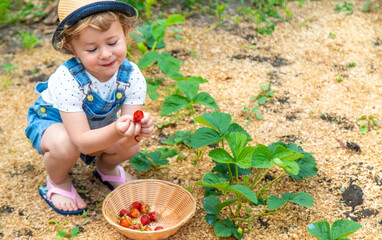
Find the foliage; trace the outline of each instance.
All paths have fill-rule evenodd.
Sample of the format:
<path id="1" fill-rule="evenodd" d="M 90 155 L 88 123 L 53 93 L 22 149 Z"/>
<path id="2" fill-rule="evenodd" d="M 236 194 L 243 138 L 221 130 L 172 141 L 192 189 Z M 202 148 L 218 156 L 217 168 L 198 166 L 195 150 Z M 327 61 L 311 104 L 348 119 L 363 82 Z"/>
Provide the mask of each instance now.
<path id="1" fill-rule="evenodd" d="M 53 219 L 48 221 L 49 224 L 55 224 L 57 227 L 57 233 L 56 240 L 61 240 L 65 238 L 70 239 L 72 239 L 80 236 L 78 235 L 82 230 L 83 232 L 83 228 L 77 225 L 70 230 L 70 232 L 67 232 L 63 230 L 63 226 L 67 224 L 67 223 L 65 220 L 63 223 L 59 223 L 57 220 Z"/>
<path id="2" fill-rule="evenodd" d="M 3 74 L 6 76 L 0 79 L 2 84 L 3 89 L 7 89 L 9 85 L 13 85 L 14 84 L 12 80 L 11 82 L 11 77 L 12 73 L 16 70 L 18 70 L 18 67 L 16 67 L 11 64 L 3 64 L 2 69 L 3 67 Z"/>
<path id="3" fill-rule="evenodd" d="M 314 200 L 309 194 L 303 192 L 297 193 L 284 193 L 279 197 L 269 194 L 269 187 L 286 173 L 295 179 L 301 179 L 313 176 L 317 174 L 316 162 L 313 156 L 295 144 L 286 144 L 278 141 L 268 146 L 261 145 L 251 146 L 247 143 L 252 140 L 248 133 L 238 125 L 232 122 L 230 114 L 215 112 L 204 114 L 195 120 L 209 127 L 198 128 L 191 139 L 191 147 L 197 148 L 214 143 L 222 142 L 222 147 L 215 148 L 209 152 L 209 156 L 216 164 L 212 171 L 205 174 L 202 181 L 195 183 L 206 188 L 206 197 L 204 201 L 204 208 L 207 213 L 205 219 L 209 225 L 213 226 L 215 234 L 220 237 L 228 237 L 232 235 L 238 239 L 242 239 L 243 229 L 252 226 L 255 219 L 261 216 L 273 214 L 280 212 L 291 202 L 303 206 L 309 207 L 313 206 Z M 270 170 L 276 166 L 284 171 L 268 183 L 263 183 L 263 179 Z M 228 208 L 231 214 L 228 219 L 221 217 L 221 213 L 224 208 Z M 268 207 L 264 210 L 256 209 L 255 206 L 263 205 Z M 229 151 L 225 149 L 225 141 L 228 145 Z M 241 211 L 244 207 L 245 212 Z"/>
<path id="4" fill-rule="evenodd" d="M 166 159 L 169 158 L 173 157 L 177 155 L 179 151 L 179 149 L 173 149 L 171 150 L 166 147 L 162 147 L 164 148 L 160 148 L 153 152 L 138 152 L 135 156 L 130 159 L 130 163 L 135 170 L 140 171 L 144 171 L 148 170 L 152 167 L 157 168 L 155 169 L 163 168 L 163 166 L 168 164 L 170 160 Z"/>
<path id="5" fill-rule="evenodd" d="M 337 3 L 334 9 L 336 11 L 342 13 L 346 15 L 348 15 L 352 14 L 354 10 L 353 9 L 352 3 L 350 2 L 344 2 L 342 5 L 338 4 Z"/>
<path id="6" fill-rule="evenodd" d="M 368 115 L 364 115 L 357 119 L 357 125 L 361 126 L 360 127 L 360 132 L 362 133 L 366 133 L 371 130 L 371 129 L 375 127 L 378 128 L 380 125 L 379 121 L 377 120 L 375 116 L 371 115 L 367 116 Z"/>
<path id="7" fill-rule="evenodd" d="M 195 110 L 193 106 L 195 104 L 201 104 L 214 109 L 218 110 L 218 106 L 217 104 L 211 95 L 205 92 L 199 92 L 199 83 L 196 81 L 191 81 L 183 80 L 178 82 L 177 80 L 176 85 L 183 95 L 175 93 L 167 97 L 164 102 L 162 106 L 161 112 L 162 116 L 178 111 L 184 108 L 189 107 L 192 115 L 194 116 Z"/>
<path id="8" fill-rule="evenodd" d="M 19 32 L 17 38 L 20 39 L 21 39 L 22 43 L 24 49 L 33 50 L 38 43 L 43 42 L 38 37 L 30 32 Z"/>
<path id="9" fill-rule="evenodd" d="M 35 6 L 32 0 L 30 0 L 25 4 L 20 1 L 3 0 L 1 1 L 0 2 L 0 27 L 5 26 L 11 24 L 21 23 L 25 22 L 26 18 L 30 21 L 40 16 L 44 16 L 47 14 L 43 12 L 43 9 L 48 5 L 46 4 L 39 5 Z M 32 16 L 32 18 L 28 17 Z M 13 9 L 14 7 L 16 10 Z M 12 11 L 11 10 L 12 7 Z"/>
<path id="10" fill-rule="evenodd" d="M 362 228 L 362 225 L 353 221 L 344 219 L 340 219 L 335 221 L 330 228 L 330 224 L 326 221 L 316 222 L 309 225 L 308 225 L 307 229 L 310 234 L 318 239 L 323 240 L 345 240 L 349 238 L 345 238 L 355 232 L 361 228 Z"/>

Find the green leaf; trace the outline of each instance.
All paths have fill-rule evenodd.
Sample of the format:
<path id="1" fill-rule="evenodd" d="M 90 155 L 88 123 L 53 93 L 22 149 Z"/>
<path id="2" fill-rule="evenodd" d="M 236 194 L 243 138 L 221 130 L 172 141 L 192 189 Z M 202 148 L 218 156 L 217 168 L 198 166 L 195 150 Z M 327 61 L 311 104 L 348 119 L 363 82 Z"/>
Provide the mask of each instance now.
<path id="1" fill-rule="evenodd" d="M 229 228 L 232 226 L 226 226 L 223 222 L 219 221 L 215 224 L 214 228 L 214 232 L 216 236 L 221 237 L 230 237 L 232 234 L 232 230 Z"/>
<path id="2" fill-rule="evenodd" d="M 147 40 L 146 39 L 140 35 L 134 32 L 130 32 L 129 35 L 132 36 L 133 40 L 138 42 L 143 43 Z"/>
<path id="3" fill-rule="evenodd" d="M 316 166 L 317 166 L 315 158 L 310 154 L 308 153 L 301 153 L 305 156 L 304 157 L 296 160 L 295 161 L 298 165 L 300 169 L 299 173 L 297 175 L 289 174 L 292 178 L 297 179 L 301 179 L 311 177 L 317 175 L 317 172 L 318 170 Z"/>
<path id="4" fill-rule="evenodd" d="M 154 63 L 160 59 L 160 56 L 158 52 L 154 51 L 151 51 L 149 52 L 143 56 L 138 64 L 138 67 L 141 69 L 149 66 Z"/>
<path id="5" fill-rule="evenodd" d="M 152 27 L 152 34 L 154 39 L 158 42 L 163 40 L 166 33 L 166 27 L 161 25 L 156 25 Z"/>
<path id="6" fill-rule="evenodd" d="M 147 159 L 147 158 L 143 153 L 139 152 L 136 155 L 129 160 L 131 165 L 135 170 L 139 171 L 143 171 L 147 170 L 151 168 L 151 161 Z"/>
<path id="7" fill-rule="evenodd" d="M 259 96 L 257 99 L 258 104 L 261 105 L 265 104 L 267 102 L 267 98 L 264 96 Z"/>
<path id="8" fill-rule="evenodd" d="M 367 133 L 368 131 L 368 126 L 361 126 L 360 128 L 360 132 L 363 133 Z"/>
<path id="9" fill-rule="evenodd" d="M 271 195 L 268 199 L 267 205 L 268 203 L 268 209 L 273 210 L 274 210 L 284 205 L 287 201 L 283 200 L 285 199 L 279 198 L 277 197 L 272 195 L 272 197 Z"/>
<path id="10" fill-rule="evenodd" d="M 210 128 L 204 127 L 197 129 L 193 135 L 191 137 L 191 147 L 195 149 L 200 148 L 200 147 L 212 144 L 219 142 L 222 138 L 217 131 L 214 130 Z"/>
<path id="11" fill-rule="evenodd" d="M 193 102 L 201 104 L 214 109 L 217 110 L 219 109 L 217 104 L 213 97 L 209 94 L 205 92 L 202 92 L 198 94 L 197 95 L 193 100 Z"/>
<path id="12" fill-rule="evenodd" d="M 272 158 L 278 158 L 282 160 L 291 161 L 293 161 L 300 158 L 305 157 L 301 154 L 296 152 L 286 148 L 287 147 L 281 146 L 277 146 L 273 152 L 272 154 Z"/>
<path id="13" fill-rule="evenodd" d="M 204 210 L 208 213 L 214 215 L 219 215 L 215 208 L 215 206 L 221 203 L 220 199 L 214 196 L 209 196 L 205 198 L 204 198 L 203 202 Z"/>
<path id="14" fill-rule="evenodd" d="M 251 141 L 253 140 L 249 133 L 245 130 L 238 124 L 235 122 L 234 122 L 229 125 L 229 130 L 228 128 L 227 133 L 239 132 L 242 133 L 247 136 L 247 140 L 245 141 Z"/>
<path id="15" fill-rule="evenodd" d="M 253 154 L 251 163 L 252 167 L 257 168 L 270 168 L 274 166 L 274 163 L 270 160 L 272 160 L 272 154 L 270 150 L 267 146 L 260 144 L 256 146 Z"/>
<path id="16" fill-rule="evenodd" d="M 211 150 L 208 156 L 210 157 L 217 162 L 221 163 L 225 163 L 227 164 L 231 163 L 235 163 L 234 159 L 232 157 L 227 151 L 222 148 L 216 148 L 212 150 Z"/>
<path id="17" fill-rule="evenodd" d="M 273 163 L 274 163 L 278 166 L 283 169 L 288 173 L 295 175 L 297 175 L 299 172 L 299 167 L 297 163 L 295 161 L 291 160 L 282 160 L 278 158 L 274 158 L 273 160 L 272 158 Z"/>
<path id="18" fill-rule="evenodd" d="M 307 229 L 310 234 L 315 237 L 321 240 L 331 240 L 329 235 L 330 233 L 330 226 L 328 222 L 326 221 L 322 221 L 320 222 L 316 222 L 309 225 L 308 225 Z"/>
<path id="19" fill-rule="evenodd" d="M 159 58 L 157 59 L 159 68 L 167 75 L 175 73 L 178 73 L 180 69 L 180 66 L 182 62 L 169 54 L 166 52 L 162 52 Z"/>
<path id="20" fill-rule="evenodd" d="M 256 204 L 258 204 L 258 200 L 255 193 L 247 186 L 239 185 L 232 185 L 234 186 L 229 186 L 227 189 L 228 192 L 231 192 L 242 195 L 244 197 L 252 202 Z"/>
<path id="21" fill-rule="evenodd" d="M 206 221 L 210 226 L 214 226 L 216 224 L 217 220 L 217 216 L 213 214 L 206 214 L 204 218 Z"/>
<path id="22" fill-rule="evenodd" d="M 157 151 L 148 153 L 147 154 L 151 159 L 153 163 L 153 164 L 158 165 L 164 165 L 168 164 L 169 161 L 165 159 L 162 159 L 162 156 L 161 152 Z"/>
<path id="23" fill-rule="evenodd" d="M 166 19 L 165 26 L 169 26 L 177 24 L 184 23 L 185 21 L 185 20 L 182 15 L 178 14 L 174 14 L 170 16 Z"/>
<path id="24" fill-rule="evenodd" d="M 194 81 L 188 81 L 184 80 L 182 81 L 177 81 L 176 84 L 179 89 L 184 93 L 189 100 L 193 100 L 196 96 L 198 92 L 199 88 L 199 83 Z"/>
<path id="25" fill-rule="evenodd" d="M 235 133 L 231 133 L 226 136 L 226 140 L 233 155 L 235 160 L 237 161 L 239 155 L 246 143 L 247 138 L 244 134 L 236 132 Z"/>
<path id="26" fill-rule="evenodd" d="M 312 155 L 312 153 L 306 152 L 299 146 L 297 144 L 291 143 L 286 144 L 282 142 L 275 142 L 268 146 L 271 151 L 274 151 L 277 146 L 282 146 L 287 148 L 288 149 L 301 154 L 305 157 L 295 160 L 296 162 L 299 166 L 300 170 L 298 174 L 299 175 L 295 175 L 288 173 L 291 177 L 297 179 L 301 179 L 309 177 L 314 176 L 316 175 L 318 170 L 317 170 L 316 166 L 317 166 L 315 158 Z"/>
<path id="27" fill-rule="evenodd" d="M 211 187 L 216 188 L 224 193 L 229 185 L 229 182 L 224 179 L 225 178 L 220 178 L 214 174 L 209 172 L 205 174 L 202 180 L 194 184 L 207 187 Z"/>
<path id="28" fill-rule="evenodd" d="M 336 221 L 332 224 L 331 232 L 330 235 L 331 239 L 338 239 L 346 237 L 360 229 L 362 226 L 362 225 L 353 221 L 345 219 L 340 219 Z"/>
<path id="29" fill-rule="evenodd" d="M 185 107 L 189 104 L 189 100 L 185 97 L 178 95 L 172 95 L 168 97 L 167 97 L 163 103 L 162 106 L 161 112 L 162 116 L 167 115 L 171 113 L 175 112 Z"/>
<path id="30" fill-rule="evenodd" d="M 295 194 L 289 193 L 282 194 L 282 198 L 285 200 L 292 202 L 299 205 L 307 207 L 311 207 L 314 206 L 314 200 L 310 194 L 304 192 L 300 192 Z"/>
<path id="31" fill-rule="evenodd" d="M 74 226 L 71 230 L 71 236 L 74 237 L 78 237 L 79 229 L 79 228 L 77 225 L 75 228 Z"/>
<path id="32" fill-rule="evenodd" d="M 224 207 L 228 206 L 238 201 L 236 200 L 238 199 L 230 199 L 222 203 L 215 205 L 215 209 L 218 216 L 219 215 L 221 211 Z"/>
<path id="33" fill-rule="evenodd" d="M 251 166 L 251 164 L 252 156 L 255 150 L 255 147 L 253 146 L 247 146 L 243 148 L 238 157 L 237 161 L 236 161 L 238 166 L 241 168 L 250 168 Z"/>
<path id="34" fill-rule="evenodd" d="M 205 113 L 194 120 L 218 131 L 220 134 L 225 135 L 229 128 L 232 120 L 231 115 L 230 115 L 226 113 L 218 112 L 215 112 L 211 113 Z"/>
<path id="35" fill-rule="evenodd" d="M 159 97 L 159 93 L 156 92 L 156 90 L 157 90 L 159 86 L 157 85 L 147 84 L 148 96 L 149 94 L 150 99 L 154 101 Z"/>

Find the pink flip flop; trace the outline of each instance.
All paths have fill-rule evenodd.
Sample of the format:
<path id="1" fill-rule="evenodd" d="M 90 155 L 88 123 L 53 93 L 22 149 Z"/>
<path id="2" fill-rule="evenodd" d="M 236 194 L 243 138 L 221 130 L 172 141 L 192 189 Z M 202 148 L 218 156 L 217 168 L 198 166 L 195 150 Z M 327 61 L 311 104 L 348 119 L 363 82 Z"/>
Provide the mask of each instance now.
<path id="1" fill-rule="evenodd" d="M 112 190 L 116 189 L 108 182 L 114 182 L 125 183 L 125 173 L 124 169 L 120 166 L 117 166 L 118 170 L 119 168 L 120 176 L 116 176 L 106 175 L 101 172 L 96 165 L 96 169 L 93 173 L 93 175 L 97 178 L 111 190 Z"/>
<path id="2" fill-rule="evenodd" d="M 53 194 L 57 194 L 70 198 L 74 201 L 75 204 L 77 204 L 76 197 L 77 192 L 73 185 L 71 185 L 71 190 L 70 192 L 53 186 L 54 185 L 50 182 L 48 176 L 47 178 L 47 184 L 39 187 L 39 192 L 42 198 L 58 213 L 64 215 L 82 215 L 87 209 L 88 208 L 83 209 L 79 209 L 76 211 L 64 211 L 59 209 L 54 206 L 51 200 L 52 193 Z M 49 186 L 49 191 L 48 189 Z"/>

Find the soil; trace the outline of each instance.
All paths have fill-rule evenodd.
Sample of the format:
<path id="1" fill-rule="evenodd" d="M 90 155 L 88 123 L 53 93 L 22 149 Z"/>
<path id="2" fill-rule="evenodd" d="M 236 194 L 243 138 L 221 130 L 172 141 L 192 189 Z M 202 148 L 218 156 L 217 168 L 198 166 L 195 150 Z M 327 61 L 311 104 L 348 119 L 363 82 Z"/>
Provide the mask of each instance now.
<path id="1" fill-rule="evenodd" d="M 289 21 L 279 22 L 272 35 L 258 35 L 253 23 L 244 20 L 237 24 L 227 19 L 216 28 L 211 28 L 217 20 L 195 13 L 182 27 L 182 40 L 175 40 L 173 31 L 166 35 L 166 50 L 183 62 L 181 73 L 186 76 L 201 76 L 210 82 L 200 85 L 200 90 L 211 94 L 219 105 L 219 111 L 231 114 L 232 118 L 247 130 L 254 140 L 249 145 L 263 144 L 267 145 L 277 141 L 298 143 L 306 152 L 311 152 L 317 161 L 318 175 L 300 181 L 285 176 L 270 188 L 270 193 L 277 196 L 289 192 L 307 192 L 315 199 L 315 205 L 309 208 L 289 204 L 283 212 L 259 218 L 249 233 L 244 234 L 244 239 L 314 239 L 307 233 L 307 225 L 317 221 L 327 221 L 331 223 L 340 218 L 353 219 L 364 226 L 349 237 L 353 239 L 382 239 L 382 215 L 380 210 L 382 203 L 382 173 L 381 148 L 382 138 L 379 128 L 372 128 L 365 135 L 360 132 L 357 119 L 363 115 L 372 116 L 382 120 L 382 61 L 382 17 L 380 9 L 373 9 L 369 12 L 362 11 L 364 1 L 353 1 L 353 14 L 346 15 L 333 11 L 338 1 L 328 0 L 324 1 L 308 1 L 300 8 L 297 1 L 287 4 L 293 15 Z M 82 227 L 79 239 L 126 239 L 108 224 L 102 215 L 100 204 L 108 193 L 108 189 L 92 176 L 94 166 L 86 166 L 80 160 L 71 173 L 74 184 L 92 210 L 88 212 L 89 222 L 81 217 L 66 217 L 56 214 L 38 194 L 37 187 L 46 183 L 46 174 L 41 156 L 31 146 L 25 135 L 27 109 L 38 97 L 33 88 L 37 82 L 46 80 L 59 64 L 70 57 L 56 53 L 49 43 L 54 26 L 42 23 L 31 26 L 43 41 L 34 50 L 24 50 L 18 40 L 14 38 L 19 27 L 5 27 L 0 30 L 0 65 L 12 63 L 18 69 L 9 74 L 0 75 L 0 189 L 0 238 L 7 239 L 54 239 L 57 234 L 57 225 L 47 222 L 52 219 L 64 224 L 63 230 L 68 231 L 77 225 Z M 196 214 L 170 239 L 218 239 L 209 225 L 205 222 L 203 206 L 204 189 L 195 185 L 214 165 L 207 156 L 193 166 L 193 151 L 180 146 L 182 153 L 188 157 L 181 161 L 171 160 L 172 167 L 142 172 L 134 171 L 127 161 L 122 166 L 140 179 L 151 178 L 166 180 L 187 188 L 192 187 L 191 191 L 197 202 Z M 163 136 L 170 135 L 179 130 L 191 130 L 193 125 L 190 116 L 182 116 L 183 121 L 160 116 L 160 109 L 163 96 L 154 102 L 147 97 L 145 110 L 151 113 L 156 123 L 171 122 L 163 129 L 156 128 L 152 137 L 143 141 L 142 150 L 154 151 L 163 145 L 159 142 Z M 276 89 L 275 96 L 262 107 L 260 111 L 265 120 L 249 119 L 248 113 L 242 111 L 243 107 L 251 108 L 257 105 L 250 97 L 255 97 L 261 91 L 259 84 L 270 84 Z M 149 69 L 142 71 L 146 77 L 166 77 L 157 70 Z M 198 106 L 196 115 L 213 111 L 207 107 Z M 269 181 L 278 175 L 276 170 L 270 172 L 265 181 Z M 139 60 L 139 50 L 133 44 L 132 53 Z M 165 87 L 174 84 L 171 80 L 165 79 Z M 356 62 L 356 67 L 348 67 L 349 62 Z"/>

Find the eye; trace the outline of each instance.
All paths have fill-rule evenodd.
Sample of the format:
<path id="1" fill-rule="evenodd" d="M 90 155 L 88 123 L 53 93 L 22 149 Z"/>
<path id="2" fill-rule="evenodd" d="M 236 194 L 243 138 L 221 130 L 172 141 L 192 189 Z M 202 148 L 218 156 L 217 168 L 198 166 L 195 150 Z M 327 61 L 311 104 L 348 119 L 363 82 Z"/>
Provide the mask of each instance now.
<path id="1" fill-rule="evenodd" d="M 108 44 L 111 46 L 115 45 L 118 41 L 119 40 L 116 41 Z"/>
<path id="2" fill-rule="evenodd" d="M 87 50 L 85 51 L 89 52 L 94 52 L 98 49 L 96 48 Z"/>

